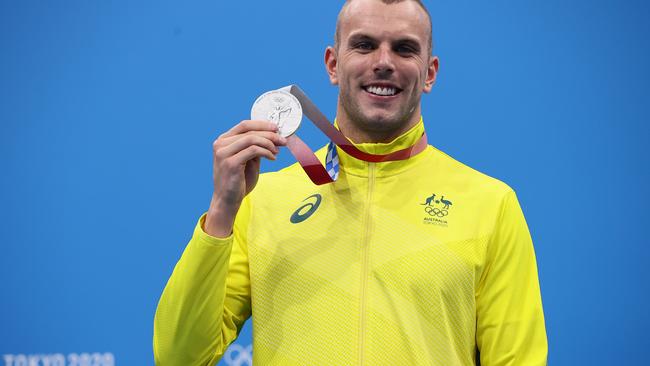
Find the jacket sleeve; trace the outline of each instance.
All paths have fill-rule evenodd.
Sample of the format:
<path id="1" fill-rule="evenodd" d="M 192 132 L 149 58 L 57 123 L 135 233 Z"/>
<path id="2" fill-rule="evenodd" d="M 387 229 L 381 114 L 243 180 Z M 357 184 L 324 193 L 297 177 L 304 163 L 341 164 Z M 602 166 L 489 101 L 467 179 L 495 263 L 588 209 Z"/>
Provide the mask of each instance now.
<path id="1" fill-rule="evenodd" d="M 547 365 L 547 342 L 537 269 L 536 260 L 532 242 L 526 222 L 514 192 L 509 191 L 503 199 L 501 209 L 495 228 L 487 248 L 486 263 L 477 292 L 477 341 L 482 366 L 524 365 L 528 366 Z"/>
<path id="2" fill-rule="evenodd" d="M 237 216 L 233 235 L 223 239 L 211 237 L 203 231 L 204 215 L 200 218 L 190 241 L 175 268 L 162 294 L 155 314 L 153 344 L 155 364 L 161 366 L 174 365 L 214 365 L 222 356 L 231 342 L 236 338 L 244 323 L 251 316 L 250 293 L 250 284 L 246 240 L 247 217 L 250 215 L 246 198 Z"/>

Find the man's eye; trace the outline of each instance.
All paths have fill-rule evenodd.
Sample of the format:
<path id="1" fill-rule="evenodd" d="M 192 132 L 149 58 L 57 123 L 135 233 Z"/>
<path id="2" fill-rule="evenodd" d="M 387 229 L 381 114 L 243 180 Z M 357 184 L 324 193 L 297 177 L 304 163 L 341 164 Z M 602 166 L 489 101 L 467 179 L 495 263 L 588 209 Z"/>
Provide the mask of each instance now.
<path id="1" fill-rule="evenodd" d="M 371 43 L 367 42 L 360 42 L 355 45 L 355 48 L 363 50 L 371 50 L 373 49 L 373 45 Z"/>
<path id="2" fill-rule="evenodd" d="M 408 46 L 402 45 L 404 46 L 400 46 L 396 47 L 396 52 L 400 53 L 401 54 L 408 54 L 417 53 L 417 50 L 414 48 L 410 46 Z"/>

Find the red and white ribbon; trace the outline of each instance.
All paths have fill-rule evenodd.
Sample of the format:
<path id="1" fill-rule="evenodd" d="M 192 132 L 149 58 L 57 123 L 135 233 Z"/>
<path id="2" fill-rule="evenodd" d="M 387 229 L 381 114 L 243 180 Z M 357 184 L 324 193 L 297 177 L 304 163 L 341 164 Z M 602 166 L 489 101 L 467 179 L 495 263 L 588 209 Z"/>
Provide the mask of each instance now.
<path id="1" fill-rule="evenodd" d="M 423 151 L 427 145 L 427 138 L 424 132 L 415 144 L 407 148 L 386 154 L 372 154 L 361 151 L 339 131 L 315 105 L 297 85 L 291 85 L 280 89 L 293 95 L 300 102 L 304 115 L 331 140 L 328 150 L 327 163 L 329 170 L 324 167 L 312 151 L 295 133 L 287 138 L 287 147 L 300 164 L 314 184 L 319 185 L 334 182 L 338 176 L 338 158 L 334 144 L 354 158 L 372 163 L 405 160 Z"/>

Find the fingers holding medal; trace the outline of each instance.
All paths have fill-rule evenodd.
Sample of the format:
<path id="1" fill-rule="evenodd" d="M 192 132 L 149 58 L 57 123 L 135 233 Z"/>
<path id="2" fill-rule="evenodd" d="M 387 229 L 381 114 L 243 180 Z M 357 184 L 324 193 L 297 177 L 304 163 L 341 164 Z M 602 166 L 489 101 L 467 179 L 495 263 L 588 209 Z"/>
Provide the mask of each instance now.
<path id="1" fill-rule="evenodd" d="M 219 137 L 213 144 L 213 174 L 214 190 L 212 206 L 219 207 L 222 219 L 227 217 L 226 227 L 230 225 L 244 197 L 253 190 L 258 180 L 260 168 L 260 158 L 274 160 L 279 151 L 279 146 L 286 145 L 286 139 L 277 133 L 278 129 L 277 125 L 268 121 L 244 120 Z"/>
<path id="2" fill-rule="evenodd" d="M 237 155 L 241 158 L 233 161 L 234 165 L 240 165 L 253 158 L 265 157 L 271 160 L 275 160 L 275 155 L 279 152 L 278 147 L 286 144 L 286 139 L 279 135 L 277 125 L 267 121 L 257 120 L 246 120 L 241 122 L 219 137 L 213 144 L 216 159 L 223 160 Z"/>
<path id="3" fill-rule="evenodd" d="M 213 144 L 213 172 L 214 192 L 213 197 L 205 224 L 205 229 L 214 234 L 227 235 L 232 229 L 232 223 L 244 197 L 253 190 L 259 178 L 261 157 L 274 161 L 279 151 L 279 147 L 287 144 L 287 138 L 294 134 L 300 125 L 302 118 L 302 108 L 299 101 L 291 93 L 281 90 L 275 90 L 262 94 L 255 102 L 251 110 L 251 120 L 244 120 L 219 137 Z"/>

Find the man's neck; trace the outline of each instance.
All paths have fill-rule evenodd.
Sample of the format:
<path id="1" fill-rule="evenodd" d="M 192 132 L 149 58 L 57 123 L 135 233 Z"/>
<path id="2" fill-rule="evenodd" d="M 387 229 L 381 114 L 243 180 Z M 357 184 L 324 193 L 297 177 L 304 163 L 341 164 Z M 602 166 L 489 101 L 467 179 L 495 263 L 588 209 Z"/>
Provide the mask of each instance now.
<path id="1" fill-rule="evenodd" d="M 410 120 L 406 123 L 402 124 L 397 128 L 384 130 L 371 130 L 361 128 L 359 123 L 355 123 L 344 116 L 340 117 L 337 117 L 337 124 L 340 131 L 351 141 L 357 144 L 364 143 L 389 143 L 408 131 L 420 121 L 421 117 L 419 113 Z"/>

